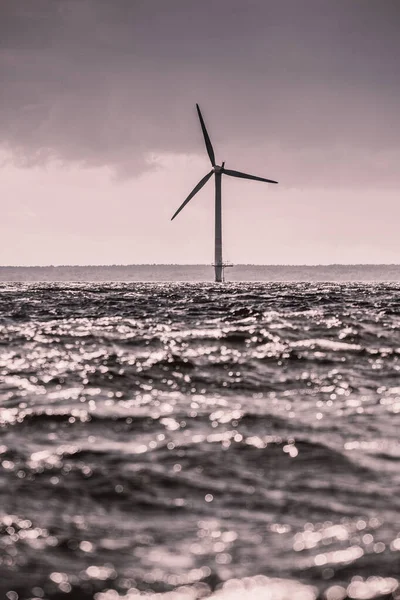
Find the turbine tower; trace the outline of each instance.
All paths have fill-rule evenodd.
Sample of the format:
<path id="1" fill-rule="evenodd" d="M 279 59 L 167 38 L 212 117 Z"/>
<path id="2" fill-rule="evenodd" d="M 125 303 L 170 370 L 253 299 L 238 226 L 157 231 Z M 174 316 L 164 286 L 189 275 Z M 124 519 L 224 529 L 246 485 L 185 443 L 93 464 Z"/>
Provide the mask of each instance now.
<path id="1" fill-rule="evenodd" d="M 222 257 L 222 222 L 221 199 L 221 186 L 223 174 L 230 176 L 276 184 L 276 181 L 255 176 L 229 169 L 224 169 L 225 162 L 220 166 L 216 164 L 214 151 L 198 104 L 196 104 L 198 114 L 204 138 L 207 151 L 209 157 L 213 168 L 208 174 L 204 176 L 177 210 L 174 214 L 171 220 L 173 220 L 195 195 L 206 183 L 210 179 L 212 175 L 215 175 L 215 252 L 214 256 L 215 282 L 222 282 L 224 265 Z"/>

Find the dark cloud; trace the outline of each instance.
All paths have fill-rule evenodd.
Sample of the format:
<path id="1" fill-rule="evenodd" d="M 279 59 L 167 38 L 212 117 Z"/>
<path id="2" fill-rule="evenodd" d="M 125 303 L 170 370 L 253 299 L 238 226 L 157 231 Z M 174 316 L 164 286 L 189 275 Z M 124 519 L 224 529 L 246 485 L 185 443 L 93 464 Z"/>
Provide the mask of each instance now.
<path id="1" fill-rule="evenodd" d="M 0 143 L 13 152 L 16 160 L 27 165 L 45 161 L 50 157 L 92 165 L 109 165 L 125 176 L 145 170 L 147 152 L 197 152 L 203 148 L 194 110 L 196 100 L 201 104 L 216 147 L 232 162 L 244 155 L 258 170 L 268 163 L 269 173 L 290 185 L 398 185 L 400 152 L 398 110 L 400 79 L 398 72 L 400 9 L 398 0 L 201 0 L 34 0 L 1 0 L 0 11 Z"/>

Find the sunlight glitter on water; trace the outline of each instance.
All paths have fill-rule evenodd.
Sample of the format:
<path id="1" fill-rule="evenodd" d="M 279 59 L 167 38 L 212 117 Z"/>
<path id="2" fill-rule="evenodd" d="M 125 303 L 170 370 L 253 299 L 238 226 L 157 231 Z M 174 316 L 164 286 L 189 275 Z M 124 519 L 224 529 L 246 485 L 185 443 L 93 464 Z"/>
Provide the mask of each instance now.
<path id="1" fill-rule="evenodd" d="M 9 288 L 3 290 L 0 357 L 1 506 L 6 519 L 0 529 L 0 590 L 41 597 L 56 598 L 61 594 L 125 597 L 193 598 L 210 597 L 230 600 L 237 597 L 285 599 L 289 597 L 331 600 L 375 598 L 397 583 L 400 521 L 398 458 L 399 351 L 400 307 L 396 305 L 399 287 L 247 284 L 221 289 L 210 286 L 113 285 L 94 285 Z"/>
<path id="2" fill-rule="evenodd" d="M 316 600 L 316 589 L 310 586 L 306 586 L 296 582 L 289 580 L 270 578 L 263 576 L 256 576 L 251 578 L 246 578 L 242 580 L 234 579 L 227 581 L 220 590 L 210 595 L 209 587 L 203 584 L 195 586 L 183 586 L 171 592 L 151 594 L 143 594 L 135 589 L 129 589 L 124 597 L 127 600 L 134 600 L 140 598 L 147 598 L 150 600 L 199 600 L 204 597 L 210 600 L 241 600 L 244 598 L 251 600 L 294 600 Z M 110 590 L 110 591 L 97 594 L 94 600 L 118 600 L 122 597 Z"/>

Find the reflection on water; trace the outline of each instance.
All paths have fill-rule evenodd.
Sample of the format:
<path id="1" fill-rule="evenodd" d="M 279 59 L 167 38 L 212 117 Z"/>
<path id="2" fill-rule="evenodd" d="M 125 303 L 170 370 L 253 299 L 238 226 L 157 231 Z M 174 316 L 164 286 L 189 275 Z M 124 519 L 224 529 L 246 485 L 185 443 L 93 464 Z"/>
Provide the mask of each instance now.
<path id="1" fill-rule="evenodd" d="M 398 414 L 400 410 L 400 306 L 398 285 L 326 284 L 229 284 L 222 287 L 203 284 L 117 284 L 2 284 L 0 299 L 0 590 L 8 600 L 59 598 L 109 600 L 141 598 L 232 600 L 238 598 L 334 600 L 399 597 L 400 550 Z"/>

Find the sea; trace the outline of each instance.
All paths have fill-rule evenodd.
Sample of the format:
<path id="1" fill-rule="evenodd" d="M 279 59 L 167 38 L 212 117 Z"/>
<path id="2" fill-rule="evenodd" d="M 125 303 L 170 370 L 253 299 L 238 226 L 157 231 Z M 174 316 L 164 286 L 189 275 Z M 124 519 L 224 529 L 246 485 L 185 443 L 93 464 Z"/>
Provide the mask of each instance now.
<path id="1" fill-rule="evenodd" d="M 0 599 L 8 600 L 359 600 L 400 598 L 400 267 L 386 267 L 392 278 L 380 282 L 384 267 L 332 267 L 326 281 L 319 280 L 329 267 L 288 268 L 279 277 L 256 281 L 257 269 L 235 272 L 244 279 L 217 284 L 188 275 L 180 281 L 163 281 L 117 280 L 108 280 L 103 271 L 85 282 L 72 267 L 64 267 L 77 280 L 49 280 L 48 270 L 25 271 L 0 269 Z M 303 281 L 290 279 L 296 269 Z M 211 267 L 201 267 L 211 280 Z"/>

